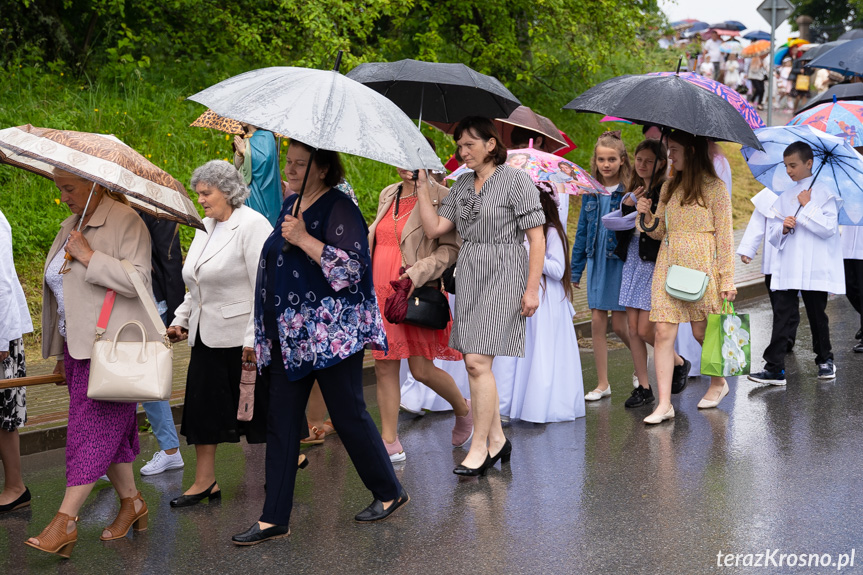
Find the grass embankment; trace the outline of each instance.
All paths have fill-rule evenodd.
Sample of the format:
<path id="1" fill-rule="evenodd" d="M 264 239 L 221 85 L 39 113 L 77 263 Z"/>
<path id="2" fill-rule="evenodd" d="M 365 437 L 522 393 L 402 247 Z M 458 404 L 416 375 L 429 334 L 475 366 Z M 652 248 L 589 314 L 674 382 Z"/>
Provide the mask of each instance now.
<path id="1" fill-rule="evenodd" d="M 27 67 L 0 72 L 0 128 L 28 123 L 38 126 L 113 134 L 187 185 L 193 170 L 210 159 L 228 159 L 232 153 L 230 137 L 217 131 L 188 127 L 204 110 L 202 106 L 186 100 L 187 96 L 205 87 L 188 78 L 184 80 L 153 74 L 147 78 L 133 78 L 125 82 L 92 82 L 71 79 L 63 72 Z M 0 208 L 12 226 L 15 261 L 35 324 L 41 315 L 41 288 L 44 259 L 61 221 L 69 215 L 68 209 L 60 203 L 58 191 L 51 181 L 12 167 L 2 166 L 0 170 Z M 587 168 L 596 136 L 610 125 L 598 123 L 599 116 L 577 114 L 559 109 L 573 94 L 546 94 L 547 102 L 524 102 L 541 113 L 549 115 L 580 147 L 567 157 Z M 345 157 L 347 176 L 357 192 L 361 209 L 369 222 L 375 216 L 378 191 L 396 179 L 393 167 L 356 157 Z M 761 188 L 751 177 L 735 145 L 723 144 L 734 174 L 734 203 L 735 227 L 745 225 L 752 210 L 748 198 Z M 455 150 L 450 138 L 425 125 L 422 130 L 436 141 L 439 155 L 445 159 Z M 623 137 L 631 151 L 640 139 L 640 127 L 623 125 Z M 40 330 L 37 324 L 35 335 L 25 338 L 31 358 L 39 356 Z M 574 237 L 580 202 L 575 198 L 571 203 L 569 234 Z M 194 235 L 193 229 L 181 226 L 181 239 L 185 250 Z"/>

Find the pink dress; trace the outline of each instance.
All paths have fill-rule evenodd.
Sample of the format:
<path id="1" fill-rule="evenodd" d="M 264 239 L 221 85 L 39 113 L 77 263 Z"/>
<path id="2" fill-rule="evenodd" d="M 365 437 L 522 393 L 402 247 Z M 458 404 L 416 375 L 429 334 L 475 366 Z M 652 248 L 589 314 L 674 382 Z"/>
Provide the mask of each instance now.
<path id="1" fill-rule="evenodd" d="M 403 265 L 401 252 L 399 248 L 399 240 L 410 213 L 416 205 L 416 197 L 400 198 L 399 209 L 399 219 L 394 226 L 393 217 L 394 202 L 378 225 L 375 234 L 375 245 L 372 264 L 374 287 L 382 316 L 386 298 L 395 292 L 389 282 L 398 279 L 400 269 Z M 430 360 L 439 359 L 457 361 L 462 359 L 461 353 L 448 347 L 452 322 L 443 330 L 434 330 L 406 324 L 391 324 L 384 316 L 383 321 L 385 328 L 389 351 L 385 352 L 374 350 L 373 357 L 377 360 L 396 360 L 405 359 L 411 356 L 422 356 Z M 398 238 L 396 234 L 396 225 L 398 230 Z"/>

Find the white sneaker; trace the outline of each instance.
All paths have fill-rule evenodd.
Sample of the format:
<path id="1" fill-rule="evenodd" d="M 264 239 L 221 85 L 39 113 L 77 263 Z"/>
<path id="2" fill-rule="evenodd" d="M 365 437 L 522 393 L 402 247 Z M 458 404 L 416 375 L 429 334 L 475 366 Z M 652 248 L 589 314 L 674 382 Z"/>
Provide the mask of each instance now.
<path id="1" fill-rule="evenodd" d="M 155 453 L 152 459 L 140 469 L 140 475 L 146 476 L 155 475 L 173 469 L 184 468 L 184 462 L 179 450 L 171 455 L 162 450 Z"/>
<path id="2" fill-rule="evenodd" d="M 610 384 L 605 390 L 594 390 L 589 392 L 585 395 L 584 399 L 589 402 L 593 401 L 597 401 L 603 398 L 611 396 Z"/>

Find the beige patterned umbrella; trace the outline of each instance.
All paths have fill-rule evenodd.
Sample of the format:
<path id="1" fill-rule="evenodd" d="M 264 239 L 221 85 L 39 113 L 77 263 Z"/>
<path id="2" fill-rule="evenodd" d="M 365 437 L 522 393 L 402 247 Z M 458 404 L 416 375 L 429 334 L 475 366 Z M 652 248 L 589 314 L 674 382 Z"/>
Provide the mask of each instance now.
<path id="1" fill-rule="evenodd" d="M 101 185 L 108 189 L 126 195 L 132 206 L 161 219 L 166 219 L 203 230 L 203 223 L 193 203 L 180 182 L 114 136 L 34 127 L 29 124 L 0 130 L 0 163 L 6 163 L 52 179 L 56 167 Z"/>
<path id="2" fill-rule="evenodd" d="M 190 126 L 195 127 L 211 128 L 225 133 L 237 135 L 243 135 L 244 133 L 240 122 L 220 115 L 209 109 L 195 120 Z M 285 138 L 285 136 L 275 133 L 273 134 L 278 138 Z"/>

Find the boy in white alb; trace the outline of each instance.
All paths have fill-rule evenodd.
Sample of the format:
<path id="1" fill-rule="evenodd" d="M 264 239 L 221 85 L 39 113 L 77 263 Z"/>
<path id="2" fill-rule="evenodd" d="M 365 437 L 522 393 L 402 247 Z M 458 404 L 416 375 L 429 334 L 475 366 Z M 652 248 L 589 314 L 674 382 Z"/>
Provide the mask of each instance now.
<path id="1" fill-rule="evenodd" d="M 772 190 L 765 188 L 750 199 L 755 207 L 736 253 L 741 256 L 741 261 L 745 264 L 749 264 L 763 245 L 761 269 L 764 277 L 774 315 L 776 314 L 774 292 L 770 288 L 773 267 L 777 258 L 777 249 L 766 240 L 768 233 L 768 222 L 776 216 L 772 211 L 772 207 L 778 197 Z M 800 315 L 798 306 L 790 309 L 791 317 L 791 323 L 786 351 L 791 352 L 795 344 Z"/>
<path id="2" fill-rule="evenodd" d="M 798 291 L 802 293 L 803 301 L 810 324 L 819 379 L 834 379 L 835 375 L 826 307 L 828 293 L 845 294 L 845 279 L 837 217 L 842 201 L 829 187 L 812 178 L 813 152 L 806 142 L 796 142 L 785 148 L 784 159 L 787 173 L 796 185 L 782 193 L 772 205 L 773 218 L 768 223 L 768 241 L 778 250 L 773 264 L 770 289 L 774 292 L 774 314 L 771 340 L 763 355 L 765 362 L 764 371 L 748 376 L 753 381 L 778 385 L 785 385 L 784 361 L 792 322 L 792 308 L 799 308 Z"/>

